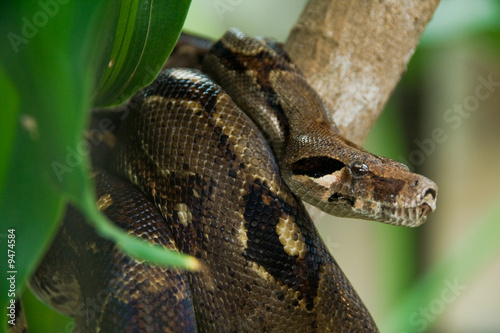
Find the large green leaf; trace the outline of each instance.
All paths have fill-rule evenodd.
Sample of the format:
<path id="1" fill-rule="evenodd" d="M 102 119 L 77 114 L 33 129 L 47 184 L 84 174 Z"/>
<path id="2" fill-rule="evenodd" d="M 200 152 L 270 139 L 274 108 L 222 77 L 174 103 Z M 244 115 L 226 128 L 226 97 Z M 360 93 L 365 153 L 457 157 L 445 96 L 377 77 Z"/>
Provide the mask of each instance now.
<path id="1" fill-rule="evenodd" d="M 101 104 L 116 104 L 115 98 L 126 99 L 136 90 L 150 82 L 174 45 L 190 2 L 185 0 L 168 1 L 169 6 L 156 6 L 154 1 L 131 1 L 135 6 L 133 29 L 126 51 L 131 56 L 141 49 L 141 57 L 126 57 L 110 76 L 102 64 L 107 63 L 115 38 L 116 24 L 124 14 L 120 7 L 124 2 L 116 0 L 110 1 L 89 0 L 81 1 L 54 0 L 30 1 L 4 1 L 0 2 L 0 30 L 4 36 L 0 46 L 0 83 L 3 99 L 0 122 L 0 210 L 2 253 L 7 253 L 7 237 L 10 228 L 15 236 L 15 263 L 9 274 L 5 268 L 0 275 L 0 291 L 9 290 L 7 275 L 15 275 L 16 298 L 49 243 L 56 229 L 66 201 L 71 200 L 93 218 L 97 229 L 110 238 L 120 241 L 123 248 L 156 262 L 171 262 L 164 252 L 141 241 L 125 238 L 123 232 L 109 223 L 95 208 L 93 190 L 89 180 L 89 153 L 82 135 L 100 78 L 108 78 L 99 99 Z M 4 309 L 11 296 L 4 292 L 0 293 L 0 307 Z M 178 265 L 192 267 L 195 262 L 183 260 Z M 1 315 L 0 330 L 4 330 L 6 315 Z M 136 32 L 139 27 L 148 29 L 146 35 Z M 158 39 L 162 33 L 165 37 L 165 45 Z M 171 12 L 156 15 L 156 10 Z M 115 53 L 119 59 L 124 48 Z M 154 40 L 148 41 L 149 36 L 155 36 Z"/>
<path id="2" fill-rule="evenodd" d="M 1 47 L 2 64 L 15 90 L 14 95 L 21 96 L 18 116 L 14 127 L 7 128 L 10 124 L 1 124 L 0 134 L 3 138 L 5 130 L 15 130 L 14 143 L 9 158 L 1 160 L 6 170 L 6 177 L 0 196 L 0 210 L 2 225 L 2 234 L 6 234 L 8 229 L 12 229 L 15 236 L 15 265 L 9 268 L 14 272 L 15 282 L 17 298 L 25 280 L 42 254 L 54 231 L 63 206 L 65 188 L 82 188 L 84 177 L 83 168 L 75 164 L 67 181 L 58 178 L 51 165 L 57 161 L 65 161 L 68 148 L 75 147 L 84 121 L 84 116 L 90 106 L 90 72 L 84 72 L 82 64 L 75 66 L 72 61 L 78 62 L 82 57 L 75 50 L 72 38 L 83 40 L 88 31 L 93 10 L 98 5 L 89 1 L 87 6 L 72 4 L 51 8 L 52 17 L 35 2 L 3 2 L 0 10 L 2 31 L 8 31 L 7 39 Z M 88 22 L 81 22 L 80 29 L 68 22 L 70 17 L 76 15 L 77 7 L 85 14 L 80 17 Z M 7 290 L 6 276 L 1 277 L 0 290 Z M 0 294 L 2 307 L 9 298 L 7 293 Z M 7 254 L 6 243 L 2 242 L 2 252 Z M 2 314 L 2 322 L 7 317 Z M 12 96 L 5 96 L 9 101 Z"/>
<path id="3" fill-rule="evenodd" d="M 96 99 L 96 105 L 118 104 L 126 100 L 136 91 L 152 82 L 163 65 L 165 60 L 170 53 L 178 37 L 186 16 L 190 0 L 166 1 L 150 1 L 133 0 L 121 2 L 113 40 L 110 44 L 109 56 L 103 59 L 99 67 L 103 73 L 99 83 Z"/>

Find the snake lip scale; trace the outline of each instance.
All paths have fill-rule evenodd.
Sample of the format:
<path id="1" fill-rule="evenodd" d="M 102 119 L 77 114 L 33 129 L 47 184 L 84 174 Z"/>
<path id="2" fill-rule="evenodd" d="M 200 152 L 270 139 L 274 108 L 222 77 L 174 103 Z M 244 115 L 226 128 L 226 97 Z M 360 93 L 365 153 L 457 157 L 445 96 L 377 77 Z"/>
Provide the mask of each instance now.
<path id="1" fill-rule="evenodd" d="M 342 137 L 328 118 L 328 109 L 297 67 L 276 42 L 263 38 L 251 38 L 232 28 L 204 56 L 203 72 L 190 69 L 169 69 L 162 72 L 151 85 L 135 95 L 128 105 L 128 114 L 121 125 L 106 170 L 96 169 L 94 175 L 98 208 L 113 222 L 130 233 L 170 250 L 187 253 L 199 259 L 204 269 L 198 272 L 187 272 L 174 268 L 152 265 L 125 255 L 117 245 L 99 236 L 77 209 L 69 205 L 54 242 L 29 283 L 34 293 L 62 313 L 75 317 L 75 332 L 379 332 L 372 317 L 320 237 L 301 200 L 308 202 L 331 214 L 411 227 L 423 223 L 436 207 L 437 187 L 431 180 L 411 172 L 403 164 L 370 153 Z"/>

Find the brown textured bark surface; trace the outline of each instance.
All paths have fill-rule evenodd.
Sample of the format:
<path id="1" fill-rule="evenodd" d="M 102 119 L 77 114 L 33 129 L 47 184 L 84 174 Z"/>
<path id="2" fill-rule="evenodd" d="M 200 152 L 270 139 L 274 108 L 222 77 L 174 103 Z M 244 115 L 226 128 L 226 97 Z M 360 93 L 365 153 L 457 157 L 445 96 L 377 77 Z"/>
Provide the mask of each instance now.
<path id="1" fill-rule="evenodd" d="M 332 117 L 343 135 L 357 143 L 361 143 L 380 114 L 390 95 L 403 74 L 425 28 L 440 0 L 411 0 L 405 1 L 383 0 L 310 0 L 299 20 L 293 28 L 284 48 L 303 70 L 312 85 L 324 99 L 332 112 Z"/>

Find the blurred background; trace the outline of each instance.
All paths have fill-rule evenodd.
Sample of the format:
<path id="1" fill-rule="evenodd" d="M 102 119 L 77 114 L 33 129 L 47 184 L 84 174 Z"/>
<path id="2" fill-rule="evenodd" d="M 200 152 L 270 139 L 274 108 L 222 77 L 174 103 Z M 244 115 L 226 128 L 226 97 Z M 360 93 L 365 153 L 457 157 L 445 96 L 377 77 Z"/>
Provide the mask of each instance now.
<path id="1" fill-rule="evenodd" d="M 371 222 L 325 216 L 317 224 L 320 233 L 371 312 L 382 332 L 394 333 L 413 332 L 500 332 L 500 48 L 500 0 L 442 0 L 415 53 L 405 74 L 381 117 L 364 143 L 370 151 L 404 162 L 413 170 L 433 179 L 439 186 L 438 209 L 422 227 L 407 229 Z M 219 37 L 230 27 L 237 26 L 248 34 L 272 36 L 284 41 L 306 2 L 302 0 L 249 1 L 235 0 L 193 1 L 185 27 L 188 32 L 214 39 Z"/>
<path id="2" fill-rule="evenodd" d="M 379 223 L 325 216 L 317 222 L 318 229 L 340 265 L 370 310 L 381 331 L 389 333 L 431 332 L 460 333 L 500 332 L 500 111 L 500 6 L 499 0 L 442 0 L 440 5 L 391 100 L 365 142 L 365 147 L 371 151 L 406 163 L 411 169 L 433 179 L 439 186 L 438 209 L 423 226 L 412 230 Z M 265 35 L 284 41 L 306 2 L 302 0 L 247 1 L 239 0 L 193 0 L 185 27 L 187 32 L 212 39 L 218 38 L 229 28 L 235 26 L 251 35 Z M 51 320 L 46 316 L 34 332 L 71 332 L 71 323 L 67 318 L 47 313 L 60 323 L 54 326 L 45 325 Z M 39 313 L 37 301 L 28 295 L 27 308 Z"/>

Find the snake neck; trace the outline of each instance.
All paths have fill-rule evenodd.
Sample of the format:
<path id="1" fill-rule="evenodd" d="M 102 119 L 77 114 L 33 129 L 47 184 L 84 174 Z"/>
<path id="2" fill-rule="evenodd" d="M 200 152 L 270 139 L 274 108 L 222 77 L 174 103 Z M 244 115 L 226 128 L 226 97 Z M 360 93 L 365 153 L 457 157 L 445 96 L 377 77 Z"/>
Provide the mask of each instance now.
<path id="1" fill-rule="evenodd" d="M 232 29 L 224 35 L 220 41 L 214 44 L 205 56 L 204 69 L 258 125 L 270 143 L 280 166 L 281 175 L 292 191 L 303 200 L 333 215 L 359 218 L 406 226 L 417 226 L 425 221 L 429 213 L 435 209 L 437 186 L 427 178 L 410 172 L 406 166 L 398 162 L 372 154 L 339 135 L 337 128 L 328 117 L 330 113 L 322 99 L 309 84 L 300 70 L 277 44 L 268 40 L 248 37 L 238 30 Z"/>
<path id="2" fill-rule="evenodd" d="M 301 71 L 291 60 L 278 43 L 271 40 L 249 37 L 236 29 L 231 29 L 217 42 L 211 48 L 205 56 L 203 70 L 211 76 L 231 96 L 238 106 L 248 114 L 261 130 L 272 147 L 276 158 L 280 161 L 284 155 L 291 137 L 299 136 L 303 130 L 308 128 L 323 132 L 327 135 L 339 133 L 336 127 L 328 117 L 327 108 L 320 96 L 310 86 Z"/>

